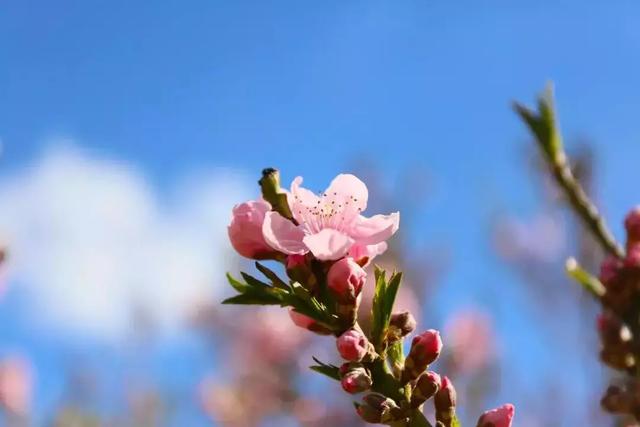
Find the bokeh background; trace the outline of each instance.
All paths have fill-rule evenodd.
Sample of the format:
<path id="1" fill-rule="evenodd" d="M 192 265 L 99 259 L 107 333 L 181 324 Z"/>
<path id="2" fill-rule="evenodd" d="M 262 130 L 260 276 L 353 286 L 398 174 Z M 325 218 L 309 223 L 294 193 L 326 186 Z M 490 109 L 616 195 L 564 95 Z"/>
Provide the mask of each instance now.
<path id="1" fill-rule="evenodd" d="M 640 4 L 634 1 L 344 1 L 55 1 L 5 0 L 0 6 L 0 240 L 7 250 L 0 303 L 0 426 L 360 426 L 338 385 L 306 372 L 313 354 L 331 362 L 336 356 L 330 340 L 314 339 L 296 329 L 282 311 L 224 308 L 218 303 L 229 293 L 223 273 L 251 267 L 234 255 L 225 237 L 232 204 L 257 196 L 258 172 L 267 165 L 281 168 L 284 183 L 301 174 L 309 187 L 321 190 L 336 174 L 347 170 L 363 177 L 371 188 L 370 213 L 402 211 L 401 230 L 381 263 L 408 271 L 401 303 L 419 313 L 421 327 L 441 328 L 447 351 L 436 368 L 452 376 L 459 390 L 462 418 L 471 426 L 481 409 L 511 400 L 517 407 L 517 426 L 613 426 L 597 405 L 609 373 L 598 365 L 594 306 L 562 273 L 564 258 L 574 253 L 593 270 L 602 256 L 565 208 L 543 173 L 535 148 L 510 107 L 511 100 L 531 101 L 547 80 L 555 81 L 562 126 L 579 174 L 620 235 L 622 215 L 639 200 L 635 185 L 640 155 Z"/>

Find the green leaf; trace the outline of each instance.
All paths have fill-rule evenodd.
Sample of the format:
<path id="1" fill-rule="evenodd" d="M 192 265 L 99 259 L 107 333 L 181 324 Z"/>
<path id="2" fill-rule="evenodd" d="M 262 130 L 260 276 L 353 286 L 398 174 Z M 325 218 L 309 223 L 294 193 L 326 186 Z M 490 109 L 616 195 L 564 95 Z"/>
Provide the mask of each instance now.
<path id="1" fill-rule="evenodd" d="M 318 360 L 317 358 L 313 357 L 313 360 L 318 364 L 309 367 L 314 371 L 320 373 L 326 376 L 335 380 L 340 381 L 339 368 L 336 366 L 330 364 L 326 364 Z"/>
<path id="2" fill-rule="evenodd" d="M 383 313 L 385 317 L 385 327 L 388 326 L 399 287 L 400 287 L 402 276 L 401 272 L 393 273 L 387 285 L 385 294 L 384 303 Z"/>
<path id="3" fill-rule="evenodd" d="M 372 321 L 371 340 L 377 350 L 380 350 L 383 342 L 384 328 L 384 300 L 386 293 L 386 276 L 385 272 L 376 266 L 375 269 L 375 279 L 376 279 L 374 295 L 372 305 Z"/>
<path id="4" fill-rule="evenodd" d="M 454 416 L 451 423 L 451 427 L 461 427 L 461 424 L 457 416 L 455 414 Z"/>
<path id="5" fill-rule="evenodd" d="M 538 112 L 534 111 L 518 103 L 514 103 L 514 109 L 516 112 L 530 129 L 546 156 L 550 158 L 554 162 L 565 156 L 563 146 L 561 134 L 558 128 L 553 95 L 553 86 L 549 84 L 543 94 L 538 97 Z"/>
<path id="6" fill-rule="evenodd" d="M 237 291 L 240 293 L 244 293 L 246 291 L 250 288 L 247 284 L 241 282 L 236 279 L 229 273 L 226 274 L 227 279 L 232 287 Z"/>
<path id="7" fill-rule="evenodd" d="M 232 304 L 237 305 L 281 305 L 281 300 L 274 296 L 269 294 L 249 293 L 244 293 L 236 296 L 225 299 L 222 303 L 228 305 Z"/>
<path id="8" fill-rule="evenodd" d="M 247 284 L 252 287 L 257 288 L 272 288 L 268 284 L 263 282 L 244 272 L 241 272 L 241 275 Z"/>
<path id="9" fill-rule="evenodd" d="M 402 273 L 398 273 L 394 272 L 387 283 L 385 272 L 376 268 L 376 286 L 373 300 L 372 313 L 373 320 L 372 331 L 372 341 L 377 350 L 382 351 L 384 346 L 384 338 L 388 327 L 394 304 L 401 281 L 402 277 Z"/>
<path id="10" fill-rule="evenodd" d="M 283 289 L 289 289 L 289 286 L 282 280 L 281 280 L 277 274 L 265 266 L 258 262 L 256 262 L 255 265 L 258 270 L 266 277 L 272 282 L 273 286 Z"/>

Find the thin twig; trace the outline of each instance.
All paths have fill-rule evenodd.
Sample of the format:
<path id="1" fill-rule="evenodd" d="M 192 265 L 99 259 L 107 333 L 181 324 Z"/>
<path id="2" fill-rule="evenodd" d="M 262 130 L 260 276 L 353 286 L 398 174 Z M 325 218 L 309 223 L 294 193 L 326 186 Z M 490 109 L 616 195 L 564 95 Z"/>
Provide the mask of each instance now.
<path id="1" fill-rule="evenodd" d="M 574 176 L 562 144 L 562 138 L 557 122 L 553 99 L 553 91 L 550 85 L 538 101 L 538 111 L 536 112 L 518 103 L 514 103 L 514 108 L 529 128 L 542 150 L 544 157 L 557 184 L 563 191 L 572 208 L 602 247 L 605 252 L 620 258 L 624 257 L 624 251 L 608 228 L 604 219 L 586 193 L 579 182 Z"/>
<path id="2" fill-rule="evenodd" d="M 575 212 L 581 219 L 606 252 L 619 258 L 624 257 L 624 251 L 608 228 L 603 216 L 599 212 L 595 204 L 591 201 L 578 181 L 575 177 L 566 161 L 566 156 L 564 156 L 565 161 L 559 162 L 554 162 L 549 165 L 553 176 L 558 185 L 562 188 L 571 206 Z"/>

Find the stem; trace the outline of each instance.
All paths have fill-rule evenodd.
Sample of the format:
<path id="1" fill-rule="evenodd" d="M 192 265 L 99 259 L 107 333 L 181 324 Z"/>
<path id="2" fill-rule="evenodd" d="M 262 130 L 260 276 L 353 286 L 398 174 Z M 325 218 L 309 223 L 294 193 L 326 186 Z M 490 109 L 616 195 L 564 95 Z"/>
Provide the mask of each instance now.
<path id="1" fill-rule="evenodd" d="M 428 421 L 424 415 L 420 410 L 417 409 L 413 411 L 409 420 L 408 427 L 432 427 L 432 426 Z"/>
<path id="2" fill-rule="evenodd" d="M 589 198 L 580 184 L 576 179 L 567 163 L 567 159 L 564 155 L 559 157 L 554 161 L 548 157 L 547 158 L 550 162 L 549 166 L 556 182 L 566 195 L 574 211 L 582 220 L 585 225 L 597 240 L 606 252 L 619 258 L 624 258 L 624 251 L 616 241 L 614 237 L 608 228 L 604 219 L 593 202 Z"/>

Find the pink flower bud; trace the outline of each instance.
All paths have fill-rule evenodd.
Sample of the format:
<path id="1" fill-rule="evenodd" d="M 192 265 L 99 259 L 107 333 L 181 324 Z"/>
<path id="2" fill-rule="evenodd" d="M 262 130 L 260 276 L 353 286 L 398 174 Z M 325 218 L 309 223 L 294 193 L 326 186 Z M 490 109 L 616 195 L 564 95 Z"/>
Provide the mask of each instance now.
<path id="1" fill-rule="evenodd" d="M 617 386 L 613 385 L 607 388 L 607 390 L 601 401 L 601 405 L 607 412 L 620 414 L 630 413 L 635 405 L 635 400 L 633 394 Z"/>
<path id="2" fill-rule="evenodd" d="M 417 324 L 415 319 L 413 315 L 408 311 L 403 312 L 395 313 L 391 315 L 390 321 L 390 325 L 389 330 L 387 334 L 388 339 L 392 341 L 396 341 L 403 337 L 407 336 L 415 330 Z"/>
<path id="3" fill-rule="evenodd" d="M 626 256 L 623 264 L 627 267 L 640 267 L 640 242 L 635 242 L 632 244 L 628 245 Z"/>
<path id="4" fill-rule="evenodd" d="M 625 343 L 630 343 L 632 339 L 632 334 L 630 329 L 622 321 L 617 315 L 609 312 L 604 312 L 599 315 L 597 319 L 597 326 L 602 343 L 606 346 L 623 347 Z"/>
<path id="5" fill-rule="evenodd" d="M 627 215 L 624 223 L 627 233 L 627 242 L 635 242 L 640 241 L 640 206 L 635 206 Z"/>
<path id="6" fill-rule="evenodd" d="M 277 252 L 267 244 L 263 236 L 262 227 L 265 215 L 272 208 L 269 204 L 262 200 L 255 200 L 236 205 L 233 209 L 231 222 L 228 228 L 228 235 L 231 243 L 235 250 L 242 256 L 253 259 L 268 259 L 273 257 Z"/>
<path id="7" fill-rule="evenodd" d="M 306 329 L 321 335 L 327 335 L 331 333 L 331 331 L 319 324 L 313 319 L 307 316 L 297 312 L 292 309 L 289 312 L 290 317 L 295 325 L 304 329 Z"/>
<path id="8" fill-rule="evenodd" d="M 339 303 L 346 304 L 355 304 L 358 297 L 366 280 L 366 272 L 350 256 L 339 260 L 333 264 L 329 270 L 327 278 L 328 287 Z"/>
<path id="9" fill-rule="evenodd" d="M 440 389 L 442 380 L 439 374 L 431 371 L 422 374 L 418 379 L 411 395 L 411 405 L 414 407 L 418 407 L 427 400 L 435 395 L 436 392 Z"/>
<path id="10" fill-rule="evenodd" d="M 511 427 L 515 411 L 515 407 L 511 404 L 505 404 L 505 405 L 489 411 L 484 412 L 479 419 L 477 427 Z"/>
<path id="11" fill-rule="evenodd" d="M 403 382 L 407 382 L 416 379 L 423 372 L 427 369 L 428 365 L 435 361 L 441 352 L 443 344 L 438 331 L 430 329 L 415 337 L 414 336 L 409 354 L 405 361 L 404 369 L 402 375 Z"/>
<path id="12" fill-rule="evenodd" d="M 354 366 L 346 363 L 347 369 L 344 364 L 339 371 L 343 372 L 341 380 L 341 386 L 347 393 L 354 394 L 366 391 L 370 389 L 372 385 L 372 378 L 365 368 L 361 366 Z"/>
<path id="13" fill-rule="evenodd" d="M 317 282 L 310 265 L 308 258 L 305 255 L 293 254 L 286 257 L 286 271 L 289 278 L 299 283 L 308 290 L 313 290 L 316 286 Z"/>
<path id="14" fill-rule="evenodd" d="M 457 398 L 456 391 L 448 377 L 443 376 L 441 380 L 441 386 L 434 396 L 434 404 L 436 412 L 436 417 L 437 421 L 441 421 L 444 425 L 450 425 L 451 421 L 455 414 L 455 409 Z"/>
<path id="15" fill-rule="evenodd" d="M 599 278 L 602 283 L 606 286 L 616 279 L 623 264 L 621 260 L 614 256 L 607 256 L 604 260 L 601 265 Z"/>
<path id="16" fill-rule="evenodd" d="M 370 346 L 368 341 L 364 334 L 354 329 L 352 329 L 343 333 L 336 341 L 338 351 L 345 360 L 357 362 L 363 359 L 368 352 Z"/>
<path id="17" fill-rule="evenodd" d="M 381 423 L 385 423 L 392 420 L 395 414 L 400 409 L 394 401 L 381 394 L 376 393 L 372 393 L 365 396 L 362 404 L 356 404 L 356 409 L 361 418 L 366 422 L 376 424 Z"/>
<path id="18" fill-rule="evenodd" d="M 412 340 L 411 353 L 415 359 L 423 361 L 427 365 L 436 360 L 442 350 L 443 344 L 438 330 L 430 329 L 417 336 Z"/>

